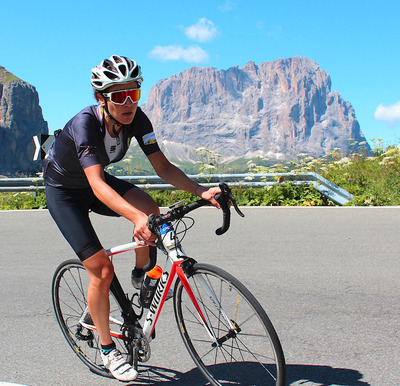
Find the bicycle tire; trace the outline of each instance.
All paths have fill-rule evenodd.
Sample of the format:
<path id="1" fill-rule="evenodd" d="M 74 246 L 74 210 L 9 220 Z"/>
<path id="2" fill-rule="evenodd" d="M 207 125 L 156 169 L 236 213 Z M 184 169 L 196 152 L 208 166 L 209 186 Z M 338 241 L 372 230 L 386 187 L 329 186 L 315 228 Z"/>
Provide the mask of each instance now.
<path id="1" fill-rule="evenodd" d="M 212 329 L 216 337 L 222 340 L 213 348 L 213 341 L 202 323 L 193 303 L 180 280 L 176 280 L 174 296 L 174 309 L 176 321 L 183 341 L 192 358 L 197 366 L 212 385 L 240 384 L 255 385 L 285 385 L 286 379 L 285 360 L 281 345 L 275 330 L 265 311 L 257 300 L 243 284 L 229 273 L 217 267 L 206 264 L 195 264 L 188 280 L 197 299 L 208 318 Z M 204 278 L 221 305 L 223 310 L 236 328 L 234 334 L 222 312 L 218 310 L 210 296 L 205 293 L 204 286 L 199 282 L 200 277 Z"/>
<path id="2" fill-rule="evenodd" d="M 87 367 L 95 374 L 106 377 L 113 378 L 109 370 L 104 367 L 100 352 L 100 343 L 97 332 L 82 327 L 80 320 L 87 306 L 87 302 L 86 298 L 89 279 L 85 269 L 79 259 L 72 259 L 63 262 L 59 265 L 54 274 L 52 282 L 52 301 L 58 324 L 64 336 L 72 350 Z M 112 296 L 110 296 L 111 310 L 111 314 L 117 318 L 121 319 L 121 312 L 119 306 Z M 124 356 L 128 356 L 125 346 L 118 339 L 114 339 L 117 347 Z M 110 328 L 115 329 L 115 324 L 110 323 Z"/>

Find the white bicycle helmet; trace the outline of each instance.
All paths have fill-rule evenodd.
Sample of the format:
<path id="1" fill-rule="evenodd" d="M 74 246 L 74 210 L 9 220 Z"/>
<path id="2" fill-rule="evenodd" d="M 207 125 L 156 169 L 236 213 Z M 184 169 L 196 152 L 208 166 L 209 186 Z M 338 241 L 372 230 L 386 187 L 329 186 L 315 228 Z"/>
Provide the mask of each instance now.
<path id="1" fill-rule="evenodd" d="M 103 60 L 100 65 L 97 66 L 91 70 L 91 84 L 95 90 L 102 91 L 111 86 L 117 84 L 122 84 L 136 81 L 140 84 L 143 80 L 140 67 L 135 61 L 119 55 L 113 55 L 108 59 Z"/>

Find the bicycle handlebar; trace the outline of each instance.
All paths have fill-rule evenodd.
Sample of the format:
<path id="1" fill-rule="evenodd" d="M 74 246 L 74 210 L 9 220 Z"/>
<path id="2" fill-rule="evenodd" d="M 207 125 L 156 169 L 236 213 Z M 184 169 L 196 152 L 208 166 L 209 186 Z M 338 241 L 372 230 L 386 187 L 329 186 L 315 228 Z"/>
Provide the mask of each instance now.
<path id="1" fill-rule="evenodd" d="M 166 214 L 161 214 L 156 217 L 154 214 L 149 216 L 148 225 L 149 229 L 154 233 L 157 234 L 157 228 L 170 221 L 174 221 L 182 218 L 190 212 L 200 207 L 211 204 L 205 199 L 201 199 L 185 205 L 170 209 Z M 230 225 L 230 204 L 232 204 L 238 214 L 242 217 L 244 217 L 244 215 L 237 206 L 236 200 L 227 184 L 223 183 L 218 184 L 222 192 L 216 195 L 215 198 L 220 205 L 223 213 L 223 221 L 222 226 L 215 231 L 217 235 L 221 235 L 229 229 Z"/>
<path id="2" fill-rule="evenodd" d="M 178 220 L 182 218 L 191 211 L 211 203 L 205 199 L 201 199 L 194 202 L 181 206 L 172 207 L 166 214 L 161 214 L 157 216 L 150 214 L 148 218 L 148 227 L 152 233 L 156 234 L 158 238 L 160 234 L 159 227 L 168 222 Z M 230 211 L 230 204 L 232 204 L 238 214 L 244 218 L 244 214 L 240 210 L 237 205 L 235 198 L 232 193 L 230 188 L 224 183 L 219 184 L 222 193 L 218 193 L 215 197 L 221 207 L 223 214 L 223 225 L 214 232 L 218 235 L 222 235 L 229 229 L 231 216 Z M 149 261 L 142 270 L 146 271 L 151 269 L 156 265 L 157 256 L 155 247 L 150 246 L 150 250 Z"/>

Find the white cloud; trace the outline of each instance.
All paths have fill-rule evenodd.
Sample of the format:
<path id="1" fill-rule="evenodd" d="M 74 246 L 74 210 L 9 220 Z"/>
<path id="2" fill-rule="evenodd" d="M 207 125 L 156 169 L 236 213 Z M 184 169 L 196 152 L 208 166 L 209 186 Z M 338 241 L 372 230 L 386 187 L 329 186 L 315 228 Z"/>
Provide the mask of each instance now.
<path id="1" fill-rule="evenodd" d="M 221 6 L 218 7 L 221 12 L 227 12 L 231 10 L 236 7 L 236 1 L 229 0 L 225 0 L 225 3 Z"/>
<path id="2" fill-rule="evenodd" d="M 394 125 L 398 122 L 400 122 L 400 101 L 388 107 L 387 107 L 382 104 L 379 105 L 374 113 L 375 119 L 389 123 L 390 125 Z"/>
<path id="3" fill-rule="evenodd" d="M 200 47 L 196 46 L 189 46 L 188 48 L 184 48 L 179 45 L 171 45 L 169 46 L 157 46 L 149 53 L 149 57 L 163 61 L 174 61 L 183 60 L 189 63 L 194 63 L 207 62 L 209 58 L 209 54 L 204 50 Z"/>
<path id="4" fill-rule="evenodd" d="M 256 24 L 256 28 L 259 30 L 263 30 L 265 26 L 265 22 L 263 21 L 258 21 Z"/>
<path id="5" fill-rule="evenodd" d="M 267 36 L 270 37 L 276 37 L 282 34 L 282 26 L 278 26 L 280 25 L 276 26 L 272 26 L 267 33 Z"/>
<path id="6" fill-rule="evenodd" d="M 185 33 L 189 38 L 199 42 L 206 42 L 210 41 L 216 37 L 218 33 L 218 31 L 214 23 L 209 20 L 205 18 L 201 18 L 197 23 L 186 28 L 185 29 Z"/>

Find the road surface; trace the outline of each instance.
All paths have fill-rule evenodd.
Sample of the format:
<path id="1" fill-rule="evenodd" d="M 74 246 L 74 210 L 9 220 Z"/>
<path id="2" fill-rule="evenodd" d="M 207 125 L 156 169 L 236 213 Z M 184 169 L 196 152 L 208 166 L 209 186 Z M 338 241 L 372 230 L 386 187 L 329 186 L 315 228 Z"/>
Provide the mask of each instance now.
<path id="1" fill-rule="evenodd" d="M 198 260 L 221 266 L 236 276 L 248 286 L 264 306 L 280 337 L 288 365 L 288 385 L 363 385 L 392 386 L 400 383 L 400 263 L 399 208 L 274 208 L 245 208 L 245 219 L 233 215 L 231 231 L 218 238 L 213 232 L 221 223 L 220 212 L 213 208 L 202 208 L 193 213 L 196 224 L 183 241 L 184 251 Z M 30 385 L 118 385 L 118 381 L 102 378 L 90 373 L 67 345 L 56 322 L 52 309 L 50 285 L 54 270 L 62 260 L 73 257 L 73 253 L 60 234 L 46 210 L 0 212 L 1 345 L 0 381 Z M 157 338 L 152 345 L 152 357 L 147 368 L 142 370 L 144 384 L 180 386 L 206 384 L 183 347 L 175 325 L 171 304 L 167 303 L 157 328 Z M 124 219 L 106 218 L 94 215 L 93 220 L 105 247 L 127 242 L 130 238 L 130 224 Z M 115 263 L 120 279 L 125 275 L 128 284 L 133 263 L 130 256 L 122 257 Z"/>

